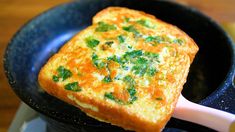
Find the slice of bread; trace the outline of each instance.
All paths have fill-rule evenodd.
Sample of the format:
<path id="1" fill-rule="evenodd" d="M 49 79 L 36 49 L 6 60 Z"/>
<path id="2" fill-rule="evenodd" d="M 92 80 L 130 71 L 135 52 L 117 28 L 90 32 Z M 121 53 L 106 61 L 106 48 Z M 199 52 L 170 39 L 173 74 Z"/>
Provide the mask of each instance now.
<path id="1" fill-rule="evenodd" d="M 194 41 L 186 34 L 176 27 L 157 19 L 153 16 L 139 11 L 118 7 L 109 7 L 99 12 L 93 19 L 93 24 L 79 33 L 61 48 L 59 52 L 50 58 L 40 71 L 38 79 L 41 87 L 50 94 L 70 104 L 76 106 L 90 116 L 98 120 L 116 125 L 128 130 L 152 132 L 161 131 L 173 113 L 176 103 L 186 80 L 190 65 L 193 60 L 198 48 Z"/>

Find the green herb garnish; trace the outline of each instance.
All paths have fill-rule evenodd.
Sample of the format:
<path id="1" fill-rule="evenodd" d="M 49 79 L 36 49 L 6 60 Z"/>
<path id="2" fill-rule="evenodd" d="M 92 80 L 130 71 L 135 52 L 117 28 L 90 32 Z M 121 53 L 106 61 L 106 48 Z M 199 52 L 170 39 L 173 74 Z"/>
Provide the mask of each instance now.
<path id="1" fill-rule="evenodd" d="M 124 17 L 124 21 L 127 22 L 131 21 L 130 20 L 130 18 Z"/>
<path id="2" fill-rule="evenodd" d="M 112 82 L 112 80 L 110 76 L 105 76 L 103 80 L 103 82 L 107 83 Z"/>
<path id="3" fill-rule="evenodd" d="M 136 59 L 134 63 L 134 65 L 131 70 L 135 73 L 134 74 L 142 76 L 146 73 L 149 63 L 149 61 L 147 59 L 140 57 Z"/>
<path id="4" fill-rule="evenodd" d="M 157 71 L 156 68 L 152 67 L 151 67 L 149 68 L 148 68 L 146 72 L 148 74 L 146 75 L 153 76 L 155 75 Z"/>
<path id="5" fill-rule="evenodd" d="M 92 55 L 92 63 L 99 69 L 104 68 L 105 67 L 105 63 L 101 60 L 99 58 L 94 52 Z"/>
<path id="6" fill-rule="evenodd" d="M 117 38 L 119 42 L 120 43 L 124 43 L 125 42 L 125 38 L 121 35 L 120 34 Z"/>
<path id="7" fill-rule="evenodd" d="M 164 37 L 158 36 L 148 36 L 145 40 L 145 42 L 155 42 L 159 44 L 160 43 L 165 42 Z"/>
<path id="8" fill-rule="evenodd" d="M 146 74 L 149 76 L 154 76 L 157 71 L 156 68 L 155 68 L 151 66 L 151 62 L 150 58 L 149 60 L 141 58 L 138 58 L 134 63 L 134 65 L 131 70 L 132 72 L 133 70 L 134 74 L 141 76 L 145 75 Z"/>
<path id="9" fill-rule="evenodd" d="M 164 35 L 165 36 L 147 36 L 149 37 L 145 38 L 145 42 L 153 42 L 157 44 L 164 43 L 175 43 L 181 45 L 185 42 L 181 39 L 175 39 L 171 40 L 168 36 Z"/>
<path id="10" fill-rule="evenodd" d="M 144 55 L 149 58 L 152 59 L 156 59 L 154 60 L 159 59 L 159 54 L 158 53 L 146 52 L 145 51 Z"/>
<path id="11" fill-rule="evenodd" d="M 158 71 L 153 67 L 151 66 L 152 62 L 159 62 L 159 55 L 157 53 L 145 52 L 144 53 L 140 50 L 134 50 L 130 52 L 127 52 L 121 57 L 122 63 L 120 63 L 124 69 L 125 67 L 125 63 L 129 62 L 133 64 L 134 64 L 131 70 L 134 74 L 141 76 L 145 75 L 147 72 L 147 75 L 152 76 Z"/>
<path id="12" fill-rule="evenodd" d="M 97 32 L 106 32 L 112 30 L 116 30 L 117 29 L 115 25 L 108 24 L 103 22 L 98 22 L 98 27 L 94 30 Z"/>
<path id="13" fill-rule="evenodd" d="M 96 39 L 94 39 L 94 38 L 90 36 L 91 37 L 88 37 L 85 39 L 86 43 L 89 48 L 93 48 L 97 46 L 100 42 Z"/>
<path id="14" fill-rule="evenodd" d="M 115 99 L 115 97 L 114 97 L 112 92 L 108 93 L 105 93 L 104 97 L 114 101 Z"/>
<path id="15" fill-rule="evenodd" d="M 62 78 L 62 82 L 63 81 L 72 76 L 72 72 L 71 71 L 67 69 L 62 66 L 60 66 L 57 68 L 58 76 L 56 77 L 61 78 Z"/>
<path id="16" fill-rule="evenodd" d="M 129 75 L 128 75 L 124 77 L 123 80 L 124 82 L 128 84 L 129 87 L 133 87 L 135 84 L 135 80 Z"/>
<path id="17" fill-rule="evenodd" d="M 185 42 L 181 39 L 174 39 L 173 42 L 174 43 L 181 45 Z"/>
<path id="18" fill-rule="evenodd" d="M 80 92 L 81 90 L 81 88 L 78 84 L 78 82 L 71 82 L 73 83 L 69 83 L 65 85 L 65 89 L 68 90 L 76 92 Z"/>
<path id="19" fill-rule="evenodd" d="M 142 65 L 140 64 L 147 65 L 149 63 L 148 60 L 142 57 L 138 57 L 134 63 L 138 65 Z"/>
<path id="20" fill-rule="evenodd" d="M 108 93 L 105 93 L 104 96 L 106 98 L 116 102 L 116 103 L 121 104 L 125 104 L 122 100 L 118 99 L 114 96 L 112 92 Z"/>
<path id="21" fill-rule="evenodd" d="M 124 30 L 128 32 L 131 32 L 135 34 L 135 35 L 139 35 L 140 34 L 138 30 L 132 25 L 128 26 L 126 26 L 122 28 Z"/>
<path id="22" fill-rule="evenodd" d="M 145 38 L 145 42 L 151 42 L 155 41 L 155 37 L 151 36 L 147 36 L 149 37 Z"/>
<path id="23" fill-rule="evenodd" d="M 128 92 L 130 96 L 129 103 L 132 104 L 133 104 L 133 102 L 137 100 L 137 97 L 135 96 L 136 94 L 137 93 L 135 88 L 133 87 L 131 87 L 127 89 Z"/>
<path id="24" fill-rule="evenodd" d="M 146 73 L 147 69 L 147 65 L 141 64 L 136 64 L 138 65 L 134 65 L 131 70 L 132 72 L 133 70 L 134 74 L 141 76 L 142 76 Z"/>
<path id="25" fill-rule="evenodd" d="M 54 75 L 53 76 L 52 78 L 54 82 L 58 82 L 59 81 L 59 77 Z"/>
<path id="26" fill-rule="evenodd" d="M 127 91 L 128 92 L 130 97 L 128 101 L 129 102 L 125 102 L 119 99 L 118 99 L 114 96 L 112 92 L 109 93 L 105 93 L 104 97 L 108 99 L 112 100 L 120 104 L 133 104 L 133 102 L 137 100 L 137 97 L 135 96 L 137 92 L 135 88 L 134 89 L 135 82 L 133 78 L 129 75 L 128 75 L 124 77 L 123 80 L 126 84 L 127 83 L 128 86 Z"/>
<path id="27" fill-rule="evenodd" d="M 127 89 L 129 94 L 131 95 L 129 96 L 134 96 L 136 93 L 136 91 L 134 87 L 129 88 Z"/>
<path id="28" fill-rule="evenodd" d="M 122 65 L 125 63 L 124 59 L 116 56 L 117 55 L 112 55 L 114 56 L 107 57 L 107 60 L 111 61 L 109 60 L 111 60 L 118 63 Z"/>
<path id="29" fill-rule="evenodd" d="M 104 43 L 109 46 L 110 48 L 111 46 L 111 45 L 115 42 L 111 41 L 108 41 Z"/>
<path id="30" fill-rule="evenodd" d="M 148 28 L 152 28 L 151 23 L 149 20 L 139 19 L 141 20 L 136 21 L 137 23 L 143 26 Z"/>
<path id="31" fill-rule="evenodd" d="M 127 59 L 125 60 L 130 60 L 137 57 L 144 55 L 143 54 L 142 50 L 134 50 L 130 52 L 126 52 L 123 56 L 123 58 Z"/>
<path id="32" fill-rule="evenodd" d="M 134 84 L 136 84 L 134 79 L 129 75 L 128 75 L 124 77 L 123 80 L 128 86 L 127 90 L 130 96 L 129 101 L 128 100 L 129 104 L 131 104 L 138 99 L 137 98 L 136 96 L 135 96 L 137 92 L 134 86 L 136 85 Z"/>

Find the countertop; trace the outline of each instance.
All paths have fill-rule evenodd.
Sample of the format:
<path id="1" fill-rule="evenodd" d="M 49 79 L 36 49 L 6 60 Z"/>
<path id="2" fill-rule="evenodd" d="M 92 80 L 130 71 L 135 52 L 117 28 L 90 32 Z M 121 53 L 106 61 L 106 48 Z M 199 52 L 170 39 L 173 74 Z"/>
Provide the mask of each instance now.
<path id="1" fill-rule="evenodd" d="M 22 25 L 35 16 L 44 11 L 52 7 L 62 3 L 68 2 L 70 0 L 0 0 L 0 10 L 1 8 L 0 15 L 0 92 L 0 132 L 6 132 L 9 126 L 20 103 L 20 99 L 14 94 L 9 85 L 5 76 L 3 66 L 3 57 L 5 49 L 10 39 L 14 34 Z M 219 23 L 222 24 L 225 29 L 229 34 L 235 38 L 235 10 L 234 8 L 235 4 L 235 0 L 199 0 L 175 0 L 183 4 L 194 7 L 198 9 L 214 19 Z"/>

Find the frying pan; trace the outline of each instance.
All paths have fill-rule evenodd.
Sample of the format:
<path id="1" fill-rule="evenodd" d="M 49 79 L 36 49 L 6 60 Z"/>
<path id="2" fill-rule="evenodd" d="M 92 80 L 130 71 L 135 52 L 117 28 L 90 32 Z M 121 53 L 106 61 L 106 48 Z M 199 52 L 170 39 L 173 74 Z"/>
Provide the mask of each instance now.
<path id="1" fill-rule="evenodd" d="M 198 45 L 200 49 L 191 67 L 187 82 L 184 87 L 182 94 L 189 100 L 199 104 L 215 108 L 235 114 L 235 88 L 234 84 L 235 64 L 235 49 L 231 40 L 218 24 L 195 9 L 183 6 L 171 1 L 143 0 L 80 0 L 80 1 L 63 4 L 49 10 L 34 18 L 22 27 L 12 38 L 5 52 L 4 61 L 4 66 L 6 75 L 11 86 L 15 93 L 19 96 L 21 100 L 40 113 L 41 117 L 48 122 L 48 131 L 124 131 L 123 129 L 109 124 L 100 122 L 87 116 L 77 108 L 59 100 L 49 95 L 42 90 L 38 84 L 37 77 L 40 69 L 53 54 L 57 52 L 60 47 L 74 35 L 91 24 L 92 17 L 99 11 L 109 6 L 121 6 L 146 12 L 155 16 L 167 22 L 177 26 L 193 38 Z M 163 131 L 212 131 L 211 129 L 191 123 L 172 118 Z"/>

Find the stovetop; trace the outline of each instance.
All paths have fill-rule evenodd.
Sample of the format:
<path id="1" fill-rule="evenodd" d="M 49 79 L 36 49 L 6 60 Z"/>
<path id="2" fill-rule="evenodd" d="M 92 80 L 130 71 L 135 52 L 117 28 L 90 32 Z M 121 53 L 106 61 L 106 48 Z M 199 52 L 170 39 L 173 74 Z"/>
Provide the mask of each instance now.
<path id="1" fill-rule="evenodd" d="M 8 130 L 8 132 L 48 132 L 46 122 L 42 120 L 39 116 L 37 112 L 32 109 L 24 103 L 22 102 L 20 105 L 19 109 L 18 109 L 14 118 Z"/>

